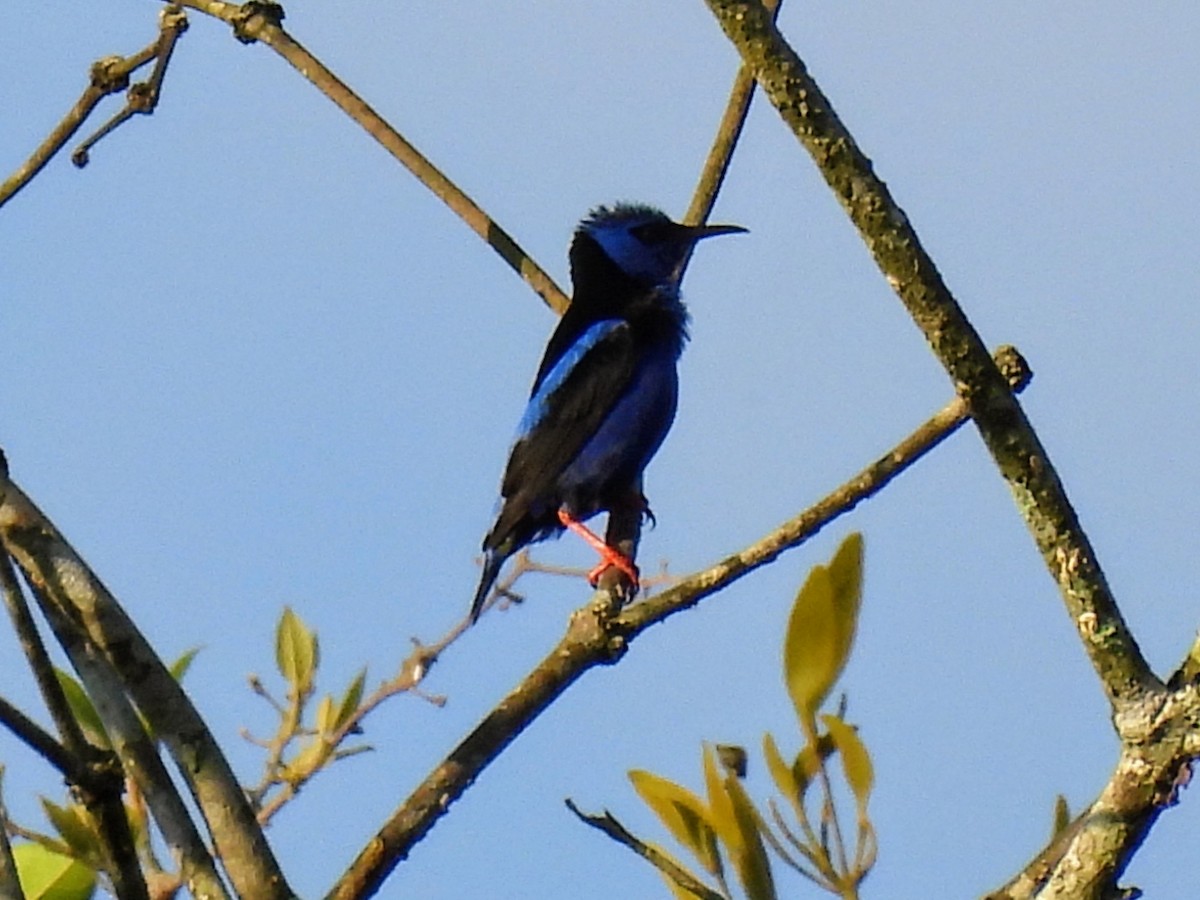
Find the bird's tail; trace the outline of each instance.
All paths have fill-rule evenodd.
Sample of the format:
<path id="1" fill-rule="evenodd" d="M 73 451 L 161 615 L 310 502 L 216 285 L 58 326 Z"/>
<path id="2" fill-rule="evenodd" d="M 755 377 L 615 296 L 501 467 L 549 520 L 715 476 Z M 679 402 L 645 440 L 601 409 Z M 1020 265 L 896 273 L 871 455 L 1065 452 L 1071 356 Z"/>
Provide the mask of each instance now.
<path id="1" fill-rule="evenodd" d="M 480 581 L 472 602 L 470 616 L 472 624 L 476 622 L 502 566 L 507 558 L 507 554 L 502 553 L 497 549 L 490 549 L 485 552 L 482 574 Z"/>

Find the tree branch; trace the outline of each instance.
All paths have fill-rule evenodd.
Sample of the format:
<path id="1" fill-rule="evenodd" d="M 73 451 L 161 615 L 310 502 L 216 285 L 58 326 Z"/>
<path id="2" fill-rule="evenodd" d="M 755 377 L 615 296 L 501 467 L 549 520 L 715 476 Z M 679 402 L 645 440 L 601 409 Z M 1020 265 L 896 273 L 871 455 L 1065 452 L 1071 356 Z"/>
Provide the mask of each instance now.
<path id="1" fill-rule="evenodd" d="M 104 862 L 117 896 L 125 900 L 144 900 L 149 894 L 137 859 L 134 842 L 122 800 L 124 777 L 119 761 L 112 753 L 94 746 L 87 740 L 71 712 L 61 685 L 56 676 L 18 583 L 8 555 L 0 551 L 0 588 L 27 658 L 63 741 L 62 745 L 7 703 L 6 724 L 64 774 L 94 824 Z"/>
<path id="2" fill-rule="evenodd" d="M 129 75 L 157 57 L 161 39 L 157 39 L 149 45 L 130 57 L 110 56 L 95 62 L 90 69 L 90 83 L 74 106 L 33 153 L 28 160 L 0 185 L 0 208 L 32 180 L 71 138 L 104 97 L 125 90 L 129 85 Z"/>
<path id="3" fill-rule="evenodd" d="M 154 46 L 155 66 L 148 81 L 130 86 L 128 92 L 125 106 L 94 134 L 83 142 L 72 154 L 72 162 L 78 169 L 88 165 L 90 148 L 136 114 L 151 115 L 158 104 L 163 80 L 177 41 L 187 29 L 188 23 L 185 15 L 177 5 L 171 4 L 159 13 L 159 37 Z"/>
<path id="4" fill-rule="evenodd" d="M 903 302 L 967 404 L 986 445 L 1013 494 L 1018 507 L 1060 591 L 1086 651 L 1111 703 L 1119 732 L 1141 732 L 1153 701 L 1147 698 L 1161 688 L 1122 617 L 1092 549 L 1047 454 L 979 337 L 948 289 L 911 225 L 799 58 L 758 0 L 706 0 L 716 19 L 785 121 L 810 154 L 860 233 L 885 277 Z"/>
<path id="5" fill-rule="evenodd" d="M 565 803 L 570 811 L 584 823 L 600 831 L 645 859 L 682 889 L 689 892 L 702 900 L 727 900 L 726 896 L 713 890 L 696 879 L 689 872 L 660 850 L 643 842 L 630 832 L 607 810 L 601 815 L 585 814 L 568 798 Z"/>
<path id="6" fill-rule="evenodd" d="M 179 4 L 219 19 L 232 26 L 236 37 L 244 43 L 261 42 L 275 51 L 357 123 L 440 199 L 498 254 L 556 312 L 561 313 L 568 305 L 568 298 L 549 276 L 517 243 L 503 228 L 348 86 L 282 28 L 283 8 L 272 2 L 249 2 L 239 5 L 218 0 L 180 0 Z"/>
<path id="7" fill-rule="evenodd" d="M 966 401 L 958 397 L 914 433 L 850 481 L 811 508 L 746 549 L 687 579 L 658 596 L 636 603 L 614 617 L 615 608 L 606 589 L 598 590 L 589 605 L 575 612 L 561 641 L 422 782 L 379 830 L 329 892 L 325 900 L 358 900 L 376 893 L 388 875 L 495 758 L 580 676 L 593 667 L 614 663 L 624 654 L 630 641 L 647 628 L 773 560 L 785 550 L 799 545 L 841 514 L 849 511 L 923 456 L 963 424 L 968 417 Z M 1017 390 L 1027 382 L 1028 374 L 1014 350 L 1005 352 Z"/>
<path id="8" fill-rule="evenodd" d="M 200 900 L 229 900 L 215 864 L 157 750 L 128 699 L 117 675 L 86 639 L 86 635 L 67 618 L 62 608 L 35 587 L 30 587 L 50 627 L 84 685 L 102 723 L 110 745 L 119 758 L 125 773 L 143 793 L 173 860 L 179 867 L 179 876 L 192 895 Z"/>
<path id="9" fill-rule="evenodd" d="M 122 688 L 130 694 L 152 729 L 168 748 L 207 822 L 223 864 L 239 896 L 253 900 L 282 900 L 293 897 L 281 870 L 225 757 L 191 702 L 118 603 L 47 518 L 16 485 L 9 480 L 0 510 L 0 537 L 38 597 L 58 614 L 62 627 L 75 630 L 87 649 L 119 674 Z"/>
<path id="10" fill-rule="evenodd" d="M 24 900 L 24 895 L 21 889 L 8 835 L 9 820 L 3 797 L 3 786 L 4 766 L 0 764 L 0 897 L 11 898 L 15 900 Z"/>

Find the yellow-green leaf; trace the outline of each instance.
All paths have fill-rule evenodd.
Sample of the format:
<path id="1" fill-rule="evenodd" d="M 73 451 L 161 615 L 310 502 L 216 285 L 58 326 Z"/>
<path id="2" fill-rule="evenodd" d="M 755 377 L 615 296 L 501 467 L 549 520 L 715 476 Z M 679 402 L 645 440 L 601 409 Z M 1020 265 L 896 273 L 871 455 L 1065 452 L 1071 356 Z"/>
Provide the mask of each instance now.
<path id="1" fill-rule="evenodd" d="M 733 807 L 724 788 L 723 778 L 717 766 L 715 754 L 709 745 L 705 744 L 702 751 L 702 761 L 708 805 L 708 813 L 709 821 L 716 833 L 731 851 L 737 849 L 738 833 Z"/>
<path id="2" fill-rule="evenodd" d="M 276 656 L 278 669 L 297 694 L 306 695 L 311 691 L 313 677 L 319 664 L 319 648 L 317 636 L 289 607 L 285 607 L 278 624 L 276 635 Z"/>
<path id="3" fill-rule="evenodd" d="M 784 759 L 772 735 L 768 732 L 764 734 L 763 743 L 763 753 L 767 768 L 779 792 L 793 804 L 799 801 L 801 794 L 800 788 L 793 770 Z"/>
<path id="4" fill-rule="evenodd" d="M 770 864 L 759 830 L 760 819 L 741 782 L 734 774 L 728 774 L 724 780 L 724 788 L 729 798 L 738 832 L 739 851 L 731 853 L 731 860 L 749 900 L 775 900 L 776 896 Z"/>
<path id="5" fill-rule="evenodd" d="M 78 680 L 65 671 L 56 667 L 54 671 L 70 709 L 88 741 L 103 749 L 109 749 L 111 745 L 102 722 L 91 700 Z"/>
<path id="6" fill-rule="evenodd" d="M 358 709 L 363 696 L 367 671 L 364 667 L 356 676 L 347 690 L 339 706 L 336 727 L 341 728 Z"/>
<path id="7" fill-rule="evenodd" d="M 819 748 L 822 741 L 828 740 L 828 736 L 824 736 L 815 743 L 808 744 L 799 751 L 792 765 L 793 776 L 797 783 L 801 797 L 821 769 L 822 762 L 827 754 L 822 754 Z"/>
<path id="8" fill-rule="evenodd" d="M 295 786 L 309 779 L 327 763 L 332 753 L 332 748 L 321 736 L 317 735 L 290 760 L 285 764 L 283 774 L 284 779 Z"/>
<path id="9" fill-rule="evenodd" d="M 836 716 L 823 715 L 822 720 L 827 728 L 841 758 L 846 779 L 856 799 L 861 817 L 865 812 L 868 799 L 873 786 L 873 767 L 868 751 L 854 728 Z"/>
<path id="10" fill-rule="evenodd" d="M 316 716 L 316 729 L 319 735 L 331 734 L 336 727 L 334 700 L 331 695 L 325 694 L 318 705 Z"/>
<path id="11" fill-rule="evenodd" d="M 662 846 L 652 842 L 645 842 L 645 846 L 673 864 L 699 884 L 703 885 L 704 881 L 685 866 Z M 673 896 L 677 900 L 696 900 L 696 894 L 682 887 L 662 868 L 656 865 Z M 654 858 L 647 858 L 651 863 L 656 864 Z"/>
<path id="12" fill-rule="evenodd" d="M 98 838 L 82 806 L 74 804 L 64 807 L 57 805 L 45 797 L 40 798 L 44 813 L 58 834 L 74 856 L 89 860 L 98 856 L 99 850 Z"/>
<path id="13" fill-rule="evenodd" d="M 854 532 L 844 541 L 828 567 L 819 565 L 814 567 L 798 594 L 789 619 L 784 647 L 784 674 L 787 687 L 806 735 L 810 738 L 815 730 L 816 713 L 844 668 L 853 642 L 861 596 L 862 536 Z"/>
<path id="14" fill-rule="evenodd" d="M 646 770 L 630 770 L 628 776 L 636 792 L 658 817 L 676 840 L 690 851 L 710 874 L 716 875 L 722 873 L 722 863 L 717 849 L 715 832 L 708 818 L 708 813 L 702 800 L 687 788 Z"/>
<path id="15" fill-rule="evenodd" d="M 13 855 L 21 888 L 27 900 L 88 900 L 93 894 L 96 882 L 96 872 L 86 865 L 68 856 L 55 852 L 35 843 L 23 843 L 13 847 Z"/>
<path id="16" fill-rule="evenodd" d="M 176 659 L 169 667 L 169 671 L 172 676 L 177 682 L 181 682 L 201 648 L 199 647 L 194 647 L 187 650 Z"/>
<path id="17" fill-rule="evenodd" d="M 1060 793 L 1056 797 L 1054 805 L 1052 831 L 1051 838 L 1056 837 L 1067 828 L 1071 821 L 1071 817 L 1068 804 L 1064 795 Z"/>

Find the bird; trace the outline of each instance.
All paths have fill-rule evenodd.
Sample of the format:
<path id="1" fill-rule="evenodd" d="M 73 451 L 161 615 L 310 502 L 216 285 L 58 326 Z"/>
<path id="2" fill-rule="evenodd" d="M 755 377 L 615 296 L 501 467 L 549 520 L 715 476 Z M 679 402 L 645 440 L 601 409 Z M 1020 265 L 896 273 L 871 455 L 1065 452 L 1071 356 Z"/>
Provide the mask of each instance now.
<path id="1" fill-rule="evenodd" d="M 634 592 L 638 589 L 638 571 L 633 561 L 583 525 L 587 519 L 632 501 L 652 519 L 642 491 L 642 473 L 659 448 L 675 418 L 678 392 L 677 362 L 688 339 L 689 315 L 680 297 L 680 279 L 695 244 L 704 238 L 747 231 L 736 225 L 688 225 L 675 222 L 659 209 L 641 204 L 619 203 L 595 208 L 576 226 L 569 250 L 572 299 L 550 337 L 541 360 L 502 476 L 499 511 L 483 541 L 483 572 L 470 609 L 471 622 L 476 621 L 505 561 L 525 546 L 573 530 L 600 554 L 600 563 L 588 576 L 593 587 L 604 570 L 613 565 L 626 575 Z"/>

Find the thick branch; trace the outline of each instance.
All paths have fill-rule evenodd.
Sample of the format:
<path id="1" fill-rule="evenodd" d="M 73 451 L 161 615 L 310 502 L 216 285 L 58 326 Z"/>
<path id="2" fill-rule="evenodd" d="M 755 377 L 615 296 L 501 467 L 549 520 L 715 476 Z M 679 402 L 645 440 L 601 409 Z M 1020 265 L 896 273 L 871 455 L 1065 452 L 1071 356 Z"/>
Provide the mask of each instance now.
<path id="1" fill-rule="evenodd" d="M 959 397 L 878 461 L 810 509 L 740 553 L 688 578 L 662 594 L 635 604 L 613 619 L 609 593 L 599 589 L 591 606 L 576 612 L 564 638 L 522 682 L 432 771 L 370 841 L 327 895 L 327 900 L 355 900 L 374 894 L 391 871 L 484 770 L 529 724 L 589 668 L 614 662 L 625 652 L 629 642 L 647 627 L 695 603 L 803 542 L 838 515 L 845 513 L 915 462 L 967 421 L 967 404 Z M 1014 384 L 1019 388 L 1028 378 L 1014 350 L 1005 354 L 1013 366 Z"/>
<path id="2" fill-rule="evenodd" d="M 1090 545 L 1044 448 L 988 355 L 985 346 L 954 299 L 908 221 L 799 58 L 777 30 L 769 14 L 757 0 L 706 0 L 721 26 L 787 124 L 808 151 L 861 234 L 881 271 L 895 290 L 966 401 L 982 437 L 1007 483 L 1055 581 L 1116 715 L 1119 730 L 1127 716 L 1137 720 L 1129 725 L 1139 729 L 1144 722 L 1143 697 L 1160 687 L 1122 617 Z"/>
<path id="3" fill-rule="evenodd" d="M 64 774 L 95 825 L 106 867 L 118 897 L 139 900 L 148 896 L 122 800 L 124 775 L 114 754 L 89 744 L 71 712 L 62 688 L 55 674 L 7 555 L 0 551 L 0 581 L 5 601 L 27 658 L 62 739 L 62 745 L 13 708 L 8 707 L 5 723 Z"/>
<path id="4" fill-rule="evenodd" d="M 239 895 L 247 900 L 290 898 L 292 894 L 232 770 L 194 706 L 115 599 L 38 508 L 10 480 L 0 511 L 0 537 L 34 591 L 57 607 L 62 619 L 78 630 L 88 645 L 120 675 L 121 683 L 174 758 L 208 824 L 223 863 Z"/>
<path id="5" fill-rule="evenodd" d="M 50 627 L 81 680 L 104 726 L 108 742 L 120 760 L 125 774 L 138 786 L 145 798 L 172 859 L 178 865 L 180 879 L 196 900 L 229 900 L 213 860 L 154 744 L 128 699 L 116 673 L 65 615 L 63 604 L 55 602 L 34 587 L 33 592 Z"/>

